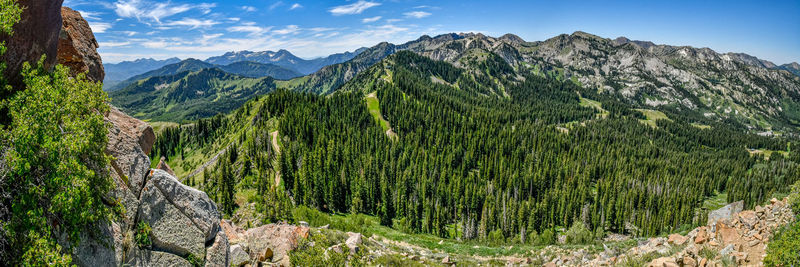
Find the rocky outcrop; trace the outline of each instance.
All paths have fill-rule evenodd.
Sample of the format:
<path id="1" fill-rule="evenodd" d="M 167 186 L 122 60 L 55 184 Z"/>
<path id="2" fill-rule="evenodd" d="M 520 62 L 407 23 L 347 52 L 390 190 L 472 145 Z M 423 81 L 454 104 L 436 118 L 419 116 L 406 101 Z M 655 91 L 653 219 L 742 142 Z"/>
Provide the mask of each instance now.
<path id="1" fill-rule="evenodd" d="M 152 149 L 152 142 L 148 136 L 152 134 L 152 128 L 145 123 L 128 116 L 113 107 L 105 117 L 110 126 L 107 153 L 114 158 L 109 169 L 112 178 L 117 186 L 110 194 L 110 198 L 118 200 L 125 210 L 125 214 L 116 221 L 98 225 L 98 234 L 87 234 L 78 246 L 72 249 L 74 262 L 81 266 L 186 266 L 199 263 L 208 266 L 229 266 L 229 245 L 227 237 L 220 229 L 220 215 L 215 204 L 205 193 L 182 184 L 173 176 L 162 170 L 150 170 L 150 160 L 143 151 Z M 147 224 L 152 230 L 148 237 L 151 242 L 151 246 L 143 246 L 133 243 L 135 232 L 139 224 Z"/>
<path id="2" fill-rule="evenodd" d="M 231 243 L 230 251 L 231 263 L 236 266 L 247 264 L 255 265 L 258 263 L 264 263 L 277 264 L 283 266 L 289 266 L 289 252 L 297 248 L 300 240 L 308 237 L 310 228 L 306 226 L 300 226 L 285 224 L 269 224 L 258 227 L 245 230 L 238 227 L 228 220 L 224 220 L 221 224 L 222 230 L 227 236 Z M 360 243 L 360 234 L 358 234 L 358 240 L 352 241 Z M 243 257 L 246 253 L 247 257 Z"/>
<path id="3" fill-rule="evenodd" d="M 14 88 L 22 88 L 22 77 L 20 73 L 25 62 L 35 65 L 44 54 L 46 56 L 44 67 L 50 69 L 56 64 L 59 32 L 62 25 L 61 16 L 61 5 L 63 0 L 40 1 L 36 0 L 19 0 L 15 2 L 23 9 L 20 20 L 13 28 L 13 35 L 0 34 L 0 41 L 5 42 L 6 52 L 0 57 L 0 61 L 8 63 L 3 74 Z"/>
<path id="4" fill-rule="evenodd" d="M 667 238 L 661 237 L 640 241 L 638 246 L 629 249 L 625 251 L 614 251 L 608 248 L 603 252 L 593 256 L 586 253 L 568 252 L 562 251 L 557 253 L 558 257 L 548 262 L 557 266 L 612 266 L 636 261 L 629 260 L 647 256 L 660 255 L 646 266 L 722 266 L 723 259 L 729 260 L 740 266 L 758 266 L 764 258 L 767 245 L 773 234 L 778 228 L 788 224 L 795 220 L 795 216 L 787 203 L 787 199 L 782 200 L 772 199 L 769 204 L 762 206 L 756 206 L 754 210 L 741 211 L 741 203 L 734 203 L 713 212 L 709 216 L 709 222 L 714 224 L 696 228 L 685 235 L 677 234 L 672 234 Z M 709 255 L 714 257 L 704 258 Z"/>
<path id="5" fill-rule="evenodd" d="M 69 67 L 73 76 L 79 73 L 86 73 L 86 77 L 91 81 L 102 82 L 105 76 L 101 58 L 96 50 L 99 46 L 95 38 L 87 21 L 83 19 L 80 13 L 67 7 L 61 7 L 61 13 L 63 20 L 58 42 L 58 52 L 57 59 L 59 64 Z"/>

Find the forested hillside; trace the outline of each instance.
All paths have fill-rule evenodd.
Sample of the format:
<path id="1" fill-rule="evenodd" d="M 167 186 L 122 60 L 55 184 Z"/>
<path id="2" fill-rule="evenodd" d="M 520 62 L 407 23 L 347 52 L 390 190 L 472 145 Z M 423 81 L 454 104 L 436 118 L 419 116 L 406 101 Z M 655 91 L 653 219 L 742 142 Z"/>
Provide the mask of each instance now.
<path id="1" fill-rule="evenodd" d="M 725 192 L 728 201 L 742 200 L 750 208 L 788 190 L 788 185 L 800 178 L 800 155 L 786 139 L 748 134 L 736 125 L 688 112 L 658 112 L 636 109 L 613 94 L 603 94 L 572 81 L 538 71 L 535 66 L 514 68 L 495 53 L 475 50 L 462 56 L 458 66 L 408 52 L 397 52 L 358 75 L 329 97 L 280 89 L 248 103 L 230 115 L 201 120 L 193 124 L 164 130 L 158 137 L 151 157 L 166 156 L 172 166 L 199 152 L 210 155 L 225 147 L 215 164 L 187 181 L 215 198 L 229 216 L 237 209 L 234 199 L 238 192 L 257 190 L 247 201 L 255 202 L 265 221 L 292 220 L 292 207 L 307 206 L 327 212 L 365 213 L 380 216 L 382 224 L 406 231 L 466 239 L 498 238 L 522 241 L 551 236 L 557 229 L 582 222 L 594 231 L 609 231 L 639 235 L 653 235 L 705 222 L 703 201 Z M 278 130 L 280 154 L 271 147 L 271 132 Z M 367 106 L 366 95 L 374 93 L 379 106 Z M 769 158 L 755 151 L 771 151 Z"/>

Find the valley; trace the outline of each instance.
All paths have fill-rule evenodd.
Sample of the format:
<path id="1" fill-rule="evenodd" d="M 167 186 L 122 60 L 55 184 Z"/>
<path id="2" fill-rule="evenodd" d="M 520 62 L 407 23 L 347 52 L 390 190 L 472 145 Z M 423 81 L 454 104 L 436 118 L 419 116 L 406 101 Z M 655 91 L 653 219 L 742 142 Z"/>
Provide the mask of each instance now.
<path id="1" fill-rule="evenodd" d="M 784 3 L 693 3 L 687 6 L 702 16 L 660 2 L 636 5 L 584 2 L 579 4 L 510 2 L 494 5 L 465 1 L 418 4 L 414 1 L 252 2 L 117 0 L 112 2 L 0 0 L 0 193 L 0 266 L 637 266 L 658 267 L 797 266 L 800 262 L 800 65 L 786 62 L 797 54 L 790 46 L 798 6 Z M 687 42 L 719 49 L 605 37 L 573 29 L 579 26 L 602 34 L 627 33 L 680 44 Z M 487 31 L 452 32 L 463 27 Z"/>

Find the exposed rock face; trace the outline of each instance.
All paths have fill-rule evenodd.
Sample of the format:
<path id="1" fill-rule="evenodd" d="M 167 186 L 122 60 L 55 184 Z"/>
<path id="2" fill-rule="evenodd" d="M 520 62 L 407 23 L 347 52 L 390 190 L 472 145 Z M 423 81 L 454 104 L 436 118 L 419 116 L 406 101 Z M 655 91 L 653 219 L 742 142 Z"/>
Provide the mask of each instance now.
<path id="1" fill-rule="evenodd" d="M 110 173 L 117 186 L 110 194 L 112 198 L 119 199 L 127 213 L 120 220 L 98 226 L 100 234 L 96 236 L 87 236 L 81 239 L 81 243 L 73 251 L 73 258 L 79 266 L 190 266 L 189 257 L 201 260 L 207 266 L 229 266 L 229 243 L 226 235 L 220 231 L 220 215 L 215 205 L 205 193 L 182 184 L 173 176 L 162 170 L 149 170 L 150 160 L 144 153 L 144 149 L 150 151 L 152 142 L 141 142 L 147 139 L 146 135 L 152 135 L 152 129 L 143 122 L 128 116 L 113 107 L 106 116 L 106 120 L 110 125 L 107 153 L 115 158 L 110 167 Z M 152 229 L 150 237 L 152 248 L 140 248 L 132 242 L 135 229 L 139 223 L 147 223 Z"/>
<path id="2" fill-rule="evenodd" d="M 17 4 L 23 8 L 20 21 L 13 28 L 15 33 L 10 37 L 4 34 L 0 35 L 0 41 L 4 41 L 7 48 L 6 53 L 1 56 L 0 60 L 7 63 L 7 67 L 4 72 L 4 76 L 8 79 L 10 84 L 16 88 L 21 88 L 22 80 L 20 73 L 25 62 L 35 65 L 42 56 L 47 55 L 44 64 L 45 68 L 51 68 L 56 64 L 59 31 L 62 25 L 61 16 L 61 5 L 63 0 L 40 1 L 36 0 L 17 0 Z"/>
<path id="3" fill-rule="evenodd" d="M 79 73 L 87 73 L 86 77 L 90 80 L 98 82 L 102 82 L 105 76 L 101 58 L 96 50 L 99 46 L 94 36 L 88 23 L 82 17 L 79 12 L 73 10 L 67 7 L 62 7 L 61 12 L 63 22 L 58 41 L 58 63 L 69 67 L 73 76 Z"/>

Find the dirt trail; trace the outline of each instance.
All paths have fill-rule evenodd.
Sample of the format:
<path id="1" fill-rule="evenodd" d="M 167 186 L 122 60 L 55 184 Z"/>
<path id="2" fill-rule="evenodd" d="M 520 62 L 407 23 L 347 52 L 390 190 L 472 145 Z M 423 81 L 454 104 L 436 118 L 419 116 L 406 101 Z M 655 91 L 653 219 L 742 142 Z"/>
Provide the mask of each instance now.
<path id="1" fill-rule="evenodd" d="M 278 144 L 278 131 L 275 131 L 270 133 L 272 141 L 272 146 L 276 153 L 276 156 L 280 155 L 280 148 Z M 281 174 L 279 170 L 277 172 L 276 170 L 275 182 L 276 187 L 280 182 L 281 178 Z"/>

